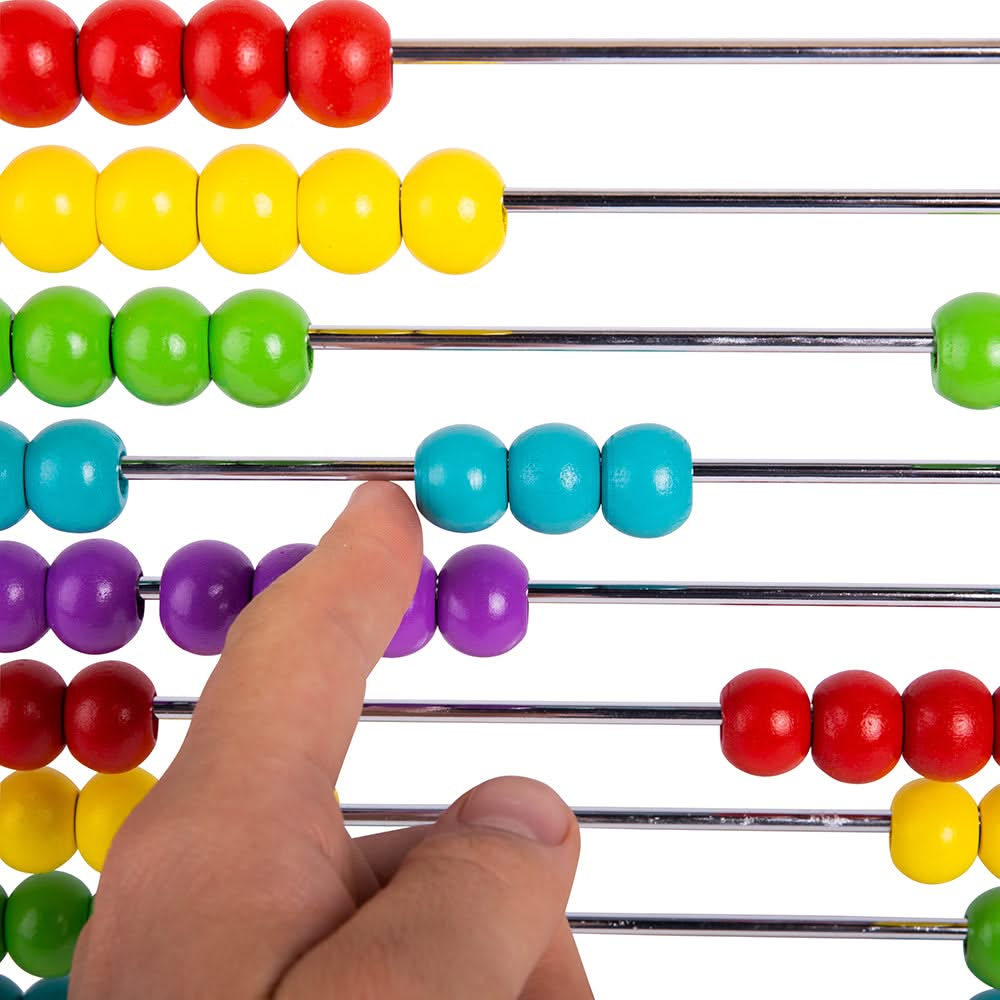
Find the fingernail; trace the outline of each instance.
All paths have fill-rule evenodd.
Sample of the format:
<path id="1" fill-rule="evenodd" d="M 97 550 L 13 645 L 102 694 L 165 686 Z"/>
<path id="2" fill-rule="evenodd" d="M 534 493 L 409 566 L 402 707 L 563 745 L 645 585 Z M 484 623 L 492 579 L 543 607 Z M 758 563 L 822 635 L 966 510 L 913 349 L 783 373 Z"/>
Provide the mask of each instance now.
<path id="1" fill-rule="evenodd" d="M 552 790 L 543 784 L 528 779 L 514 778 L 500 778 L 473 789 L 462 805 L 458 817 L 460 822 L 468 826 L 502 831 L 552 847 L 559 846 L 566 840 L 570 827 L 570 814 L 566 806 Z"/>

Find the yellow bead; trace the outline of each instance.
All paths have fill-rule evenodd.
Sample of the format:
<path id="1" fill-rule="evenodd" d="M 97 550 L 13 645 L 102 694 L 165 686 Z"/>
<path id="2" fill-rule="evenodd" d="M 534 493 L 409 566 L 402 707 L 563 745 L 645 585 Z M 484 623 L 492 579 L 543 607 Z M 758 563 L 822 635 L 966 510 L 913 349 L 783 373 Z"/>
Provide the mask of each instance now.
<path id="1" fill-rule="evenodd" d="M 402 183 L 401 212 L 403 237 L 408 248 L 418 260 L 437 271 L 450 274 L 466 274 L 481 268 L 497 255 L 505 243 L 507 223 L 503 180 L 493 166 L 479 155 L 465 150 L 451 149 L 431 154 L 413 168 Z"/>
<path id="2" fill-rule="evenodd" d="M 979 809 L 971 795 L 961 785 L 918 779 L 902 787 L 893 800 L 891 810 L 890 852 L 893 862 L 902 873 L 915 881 L 927 884 L 939 884 L 958 878 L 974 863 L 979 850 L 980 828 Z"/>
<path id="3" fill-rule="evenodd" d="M 67 148 L 50 146 L 29 150 L 12 161 L 0 176 L 0 240 L 19 261 L 36 270 L 53 273 L 67 271 L 82 265 L 95 253 L 99 246 L 95 208 L 97 171 L 93 164 L 80 154 Z"/>
<path id="4" fill-rule="evenodd" d="M 980 822 L 981 826 L 979 856 L 985 866 L 994 875 L 1000 878 L 1000 785 L 990 791 L 980 802 Z"/>
<path id="5" fill-rule="evenodd" d="M 303 174 L 299 187 L 298 202 L 299 237 L 306 252 L 321 265 L 338 273 L 357 274 L 369 272 L 381 266 L 394 256 L 401 243 L 400 208 L 400 179 L 390 165 L 374 154 L 360 150 L 348 149 L 332 153 L 320 159 Z"/>
<path id="6" fill-rule="evenodd" d="M 74 816 L 78 792 L 73 782 L 59 772 L 49 768 L 39 770 L 12 773 L 0 783 L 0 861 L 18 871 L 35 874 L 56 871 L 75 854 Z"/>
<path id="7" fill-rule="evenodd" d="M 146 148 L 128 152 L 114 160 L 101 174 L 97 183 L 97 225 L 101 242 L 117 258 L 130 266 L 146 270 L 157 270 L 174 266 L 188 257 L 198 246 L 197 198 L 198 176 L 194 168 L 180 156 L 165 150 Z"/>
<path id="8" fill-rule="evenodd" d="M 76 840 L 81 856 L 95 871 L 102 871 L 112 840 L 133 810 L 156 784 L 156 779 L 142 768 L 119 774 L 98 774 L 85 785 L 80 793 L 76 816 Z"/>
<path id="9" fill-rule="evenodd" d="M 246 274 L 257 274 L 275 269 L 289 260 L 298 248 L 297 205 L 298 175 L 292 164 L 277 151 L 258 146 L 246 145 L 229 149 L 211 161 L 202 174 L 198 194 L 198 216 L 201 239 L 206 250 L 215 261 L 230 270 Z"/>

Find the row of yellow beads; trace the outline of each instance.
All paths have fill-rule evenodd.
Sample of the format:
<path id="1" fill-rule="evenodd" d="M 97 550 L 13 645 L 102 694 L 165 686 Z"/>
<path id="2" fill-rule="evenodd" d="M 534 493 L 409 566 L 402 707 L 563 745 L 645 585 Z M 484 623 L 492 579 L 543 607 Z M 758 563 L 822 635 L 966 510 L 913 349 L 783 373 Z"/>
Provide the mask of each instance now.
<path id="1" fill-rule="evenodd" d="M 212 160 L 200 175 L 179 155 L 160 149 L 136 149 L 117 158 L 101 173 L 80 153 L 63 147 L 39 147 L 16 157 L 0 175 L 0 241 L 19 261 L 41 272 L 65 272 L 83 264 L 103 245 L 126 265 L 146 270 L 161 270 L 182 262 L 201 244 L 215 261 L 231 271 L 253 275 L 273 270 L 292 258 L 300 244 L 313 259 L 332 271 L 351 274 L 373 271 L 394 256 L 403 241 L 417 259 L 437 271 L 452 274 L 469 273 L 487 264 L 502 248 L 506 234 L 503 181 L 493 166 L 476 153 L 446 149 L 426 157 L 402 180 L 382 158 L 363 150 L 341 150 L 323 157 L 301 176 L 286 156 L 265 147 L 246 145 L 228 149 Z"/>

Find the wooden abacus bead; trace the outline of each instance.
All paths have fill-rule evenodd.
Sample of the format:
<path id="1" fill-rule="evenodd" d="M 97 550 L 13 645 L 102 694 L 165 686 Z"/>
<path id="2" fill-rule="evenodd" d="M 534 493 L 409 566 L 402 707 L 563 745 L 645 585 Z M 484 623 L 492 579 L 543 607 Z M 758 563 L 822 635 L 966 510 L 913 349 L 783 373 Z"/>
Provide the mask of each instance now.
<path id="1" fill-rule="evenodd" d="M 934 387 L 941 396 L 961 406 L 977 409 L 993 408 L 1000 404 L 1000 296 L 989 293 L 972 293 L 953 299 L 937 310 L 933 317 L 934 349 L 932 356 L 932 375 Z"/>
<path id="2" fill-rule="evenodd" d="M 11 527 L 18 523 L 27 513 L 27 505 L 24 487 L 24 461 L 28 440 L 20 431 L 5 423 L 0 423 L 0 530 Z M 0 327 L 4 318 L 0 308 Z"/>
<path id="3" fill-rule="evenodd" d="M 48 629 L 46 613 L 46 581 L 49 565 L 38 552 L 20 543 L 0 539 L 0 652 L 16 652 L 30 647 L 44 636 Z"/>
<path id="4" fill-rule="evenodd" d="M 898 691 L 884 679 L 866 671 L 850 670 L 829 677 L 816 688 L 813 698 L 812 757 L 817 766 L 830 777 L 845 783 L 866 783 L 879 780 L 894 768 L 902 755 L 904 730 L 902 700 Z"/>
<path id="5" fill-rule="evenodd" d="M 163 119 L 179 106 L 185 95 L 182 74 L 182 45 L 185 27 L 178 14 L 159 0 L 109 0 L 94 11 L 83 24 L 78 38 L 77 61 L 80 89 L 87 102 L 104 117 L 125 125 L 144 125 Z"/>
<path id="6" fill-rule="evenodd" d="M 940 670 L 926 674 L 912 682 L 903 693 L 904 725 L 904 760 L 922 776 L 939 781 L 961 781 L 977 773 L 989 761 L 994 745 L 994 708 L 991 693 L 977 678 L 958 670 Z"/>
<path id="7" fill-rule="evenodd" d="M 116 774 L 97 774 L 80 791 L 76 810 L 75 829 L 77 847 L 85 862 L 97 872 L 102 871 L 113 840 L 128 817 L 156 784 L 156 779 L 140 768 Z"/>
<path id="8" fill-rule="evenodd" d="M 80 103 L 76 58 L 77 27 L 62 9 L 46 0 L 7 0 L 0 4 L 0 119 L 14 125 L 25 127 L 42 127 L 54 124 L 68 117 Z"/>
<path id="9" fill-rule="evenodd" d="M 19 987 L 6 977 L 0 975 L 0 1000 L 22 1000 L 24 995 L 22 991 Z M 0 954 L 2 954 L 2 949 L 0 949 Z"/>
<path id="10" fill-rule="evenodd" d="M 802 762 L 809 752 L 811 735 L 811 708 L 808 694 L 799 682 L 789 674 L 768 667 L 741 673 L 723 688 L 720 698 L 722 717 L 720 732 L 723 756 L 733 765 L 746 773 L 758 776 L 776 776 L 792 770 Z"/>
<path id="11" fill-rule="evenodd" d="M 19 771 L 32 771 L 45 766 L 55 760 L 65 747 L 63 719 L 66 684 L 57 672 L 45 664 L 32 660 L 16 660 L 0 666 L 0 766 Z"/>
<path id="12" fill-rule="evenodd" d="M 996 876 L 1000 877 L 1000 786 L 996 786 L 979 802 L 981 829 L 979 851 L 981 860 L 987 869 Z"/>
<path id="13" fill-rule="evenodd" d="M 0 861 L 15 870 L 27 873 L 54 872 L 71 859 L 76 852 L 74 821 L 78 792 L 76 786 L 63 774 L 49 767 L 31 771 L 16 771 L 0 782 Z"/>
<path id="14" fill-rule="evenodd" d="M 68 1000 L 69 976 L 40 980 L 30 987 L 24 995 L 24 1000 Z"/>
<path id="15" fill-rule="evenodd" d="M 67 747 L 76 759 L 87 767 L 102 773 L 122 773 L 138 767 L 155 748 L 158 730 L 158 720 L 152 708 L 156 690 L 147 676 L 130 664 L 116 661 L 108 661 L 85 668 L 70 682 L 66 694 L 64 723 Z"/>
<path id="16" fill-rule="evenodd" d="M 252 596 L 256 597 L 283 575 L 295 566 L 315 549 L 315 545 L 306 543 L 293 543 L 273 550 L 263 557 L 254 569 L 253 579 Z"/>
<path id="17" fill-rule="evenodd" d="M 437 574 L 432 563 L 424 557 L 414 596 L 397 630 L 384 655 L 388 658 L 398 658 L 414 654 L 425 647 L 435 635 L 437 628 Z"/>

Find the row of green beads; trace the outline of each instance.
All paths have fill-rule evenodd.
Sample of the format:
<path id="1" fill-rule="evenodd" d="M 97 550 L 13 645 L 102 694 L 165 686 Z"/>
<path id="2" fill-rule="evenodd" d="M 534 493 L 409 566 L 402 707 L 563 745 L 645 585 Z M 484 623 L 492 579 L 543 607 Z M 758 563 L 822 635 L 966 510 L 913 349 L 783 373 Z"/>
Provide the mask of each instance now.
<path id="1" fill-rule="evenodd" d="M 249 406 L 270 407 L 290 401 L 308 385 L 313 363 L 308 317 L 297 303 L 280 293 L 260 290 L 236 294 L 212 314 L 192 296 L 174 289 L 153 288 L 130 299 L 115 318 L 103 301 L 78 288 L 58 287 L 38 293 L 16 315 L 0 301 L 0 330 L 10 329 L 9 352 L 0 351 L 0 393 L 19 380 L 37 397 L 53 405 L 72 407 L 86 404 L 100 397 L 117 377 L 133 395 L 151 404 L 174 405 L 193 400 L 213 381 L 230 397 Z"/>

